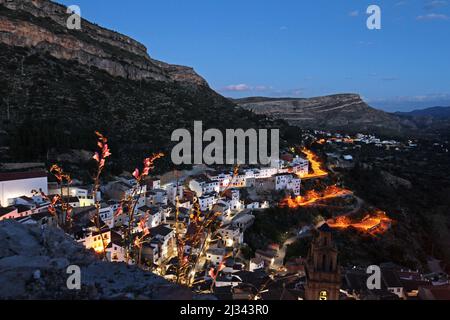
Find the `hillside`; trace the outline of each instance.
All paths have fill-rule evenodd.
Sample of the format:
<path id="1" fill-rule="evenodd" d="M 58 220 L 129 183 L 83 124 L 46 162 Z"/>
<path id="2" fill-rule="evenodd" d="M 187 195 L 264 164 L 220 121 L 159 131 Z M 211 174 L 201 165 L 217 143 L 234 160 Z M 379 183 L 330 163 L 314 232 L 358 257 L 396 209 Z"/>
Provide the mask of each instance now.
<path id="1" fill-rule="evenodd" d="M 400 135 L 411 129 L 415 129 L 414 123 L 409 122 L 408 119 L 402 119 L 395 116 L 376 109 L 372 108 L 364 102 L 360 96 L 355 94 L 341 94 L 335 95 L 305 99 L 285 98 L 278 99 L 258 97 L 241 99 L 235 100 L 240 106 L 257 114 L 287 121 L 289 124 L 298 126 L 307 129 L 326 129 L 351 131 L 372 132 L 382 134 Z"/>
<path id="2" fill-rule="evenodd" d="M 205 128 L 233 128 L 264 127 L 273 125 L 247 111 L 237 108 L 235 104 L 211 90 L 205 80 L 188 67 L 172 65 L 152 59 L 143 45 L 132 39 L 83 20 L 81 30 L 68 30 L 65 26 L 66 18 L 65 7 L 46 0 L 22 0 L 10 1 L 0 0 L 0 162 L 54 161 L 56 154 L 82 149 L 93 150 L 95 146 L 94 130 L 98 130 L 109 136 L 113 153 L 112 162 L 116 172 L 134 166 L 144 156 L 152 152 L 169 151 L 171 134 L 175 129 L 192 127 L 194 120 L 202 120 Z"/>

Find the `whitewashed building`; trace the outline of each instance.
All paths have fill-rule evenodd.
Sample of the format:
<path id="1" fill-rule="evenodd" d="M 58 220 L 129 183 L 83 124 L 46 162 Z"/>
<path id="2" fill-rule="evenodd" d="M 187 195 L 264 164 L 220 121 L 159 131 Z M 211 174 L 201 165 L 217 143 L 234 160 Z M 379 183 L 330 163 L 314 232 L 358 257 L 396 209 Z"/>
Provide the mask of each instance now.
<path id="1" fill-rule="evenodd" d="M 4 173 L 0 173 L 0 206 L 5 207 L 13 204 L 12 201 L 15 197 L 16 198 L 23 196 L 33 196 L 32 191 L 35 190 L 39 191 L 40 190 L 46 194 L 48 193 L 48 184 L 47 173 L 42 171 L 37 171 L 35 172 L 24 172 Z"/>
<path id="2" fill-rule="evenodd" d="M 211 210 L 213 206 L 217 201 L 217 199 L 216 194 L 212 193 L 208 193 L 210 194 L 205 194 L 199 197 L 198 200 L 201 212 L 202 211 L 204 211 Z"/>
<path id="3" fill-rule="evenodd" d="M 189 188 L 196 193 L 197 196 L 200 197 L 205 194 L 218 193 L 220 192 L 219 181 L 216 181 L 212 180 L 206 176 L 204 175 L 200 175 L 202 176 L 197 176 L 192 179 L 189 183 Z"/>

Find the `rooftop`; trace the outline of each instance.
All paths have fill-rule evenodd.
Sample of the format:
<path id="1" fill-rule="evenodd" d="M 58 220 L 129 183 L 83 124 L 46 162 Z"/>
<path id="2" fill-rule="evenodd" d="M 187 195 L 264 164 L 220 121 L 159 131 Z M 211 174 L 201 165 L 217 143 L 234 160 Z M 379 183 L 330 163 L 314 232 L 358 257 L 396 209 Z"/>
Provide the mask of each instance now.
<path id="1" fill-rule="evenodd" d="M 0 207 L 0 217 L 1 217 L 15 211 L 16 210 L 18 210 L 14 207 Z"/>
<path id="2" fill-rule="evenodd" d="M 40 178 L 46 178 L 48 174 L 44 171 L 31 171 L 29 172 L 16 172 L 0 173 L 0 182 L 9 181 L 22 180 Z"/>
<path id="3" fill-rule="evenodd" d="M 166 225 L 160 225 L 154 228 L 150 229 L 150 233 L 152 236 L 156 236 L 159 235 L 164 237 L 170 234 L 170 233 L 174 231 L 169 227 Z"/>

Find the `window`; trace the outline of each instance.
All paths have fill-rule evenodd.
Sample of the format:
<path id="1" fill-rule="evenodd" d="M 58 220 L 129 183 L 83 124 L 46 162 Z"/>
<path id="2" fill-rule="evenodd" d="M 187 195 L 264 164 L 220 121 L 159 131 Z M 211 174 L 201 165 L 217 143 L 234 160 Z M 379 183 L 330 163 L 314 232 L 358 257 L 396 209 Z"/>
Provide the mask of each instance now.
<path id="1" fill-rule="evenodd" d="M 328 295 L 327 291 L 321 291 L 319 294 L 319 300 L 323 301 L 328 300 Z"/>

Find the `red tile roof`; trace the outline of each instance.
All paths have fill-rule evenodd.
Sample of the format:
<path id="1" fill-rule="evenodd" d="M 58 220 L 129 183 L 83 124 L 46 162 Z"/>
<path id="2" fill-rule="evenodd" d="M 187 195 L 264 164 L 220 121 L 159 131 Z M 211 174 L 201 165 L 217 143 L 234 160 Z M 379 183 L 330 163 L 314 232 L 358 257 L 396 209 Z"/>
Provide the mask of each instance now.
<path id="1" fill-rule="evenodd" d="M 27 179 L 40 178 L 47 177 L 47 173 L 43 171 L 31 171 L 29 172 L 18 172 L 0 173 L 0 182 L 5 181 L 23 180 Z"/>

